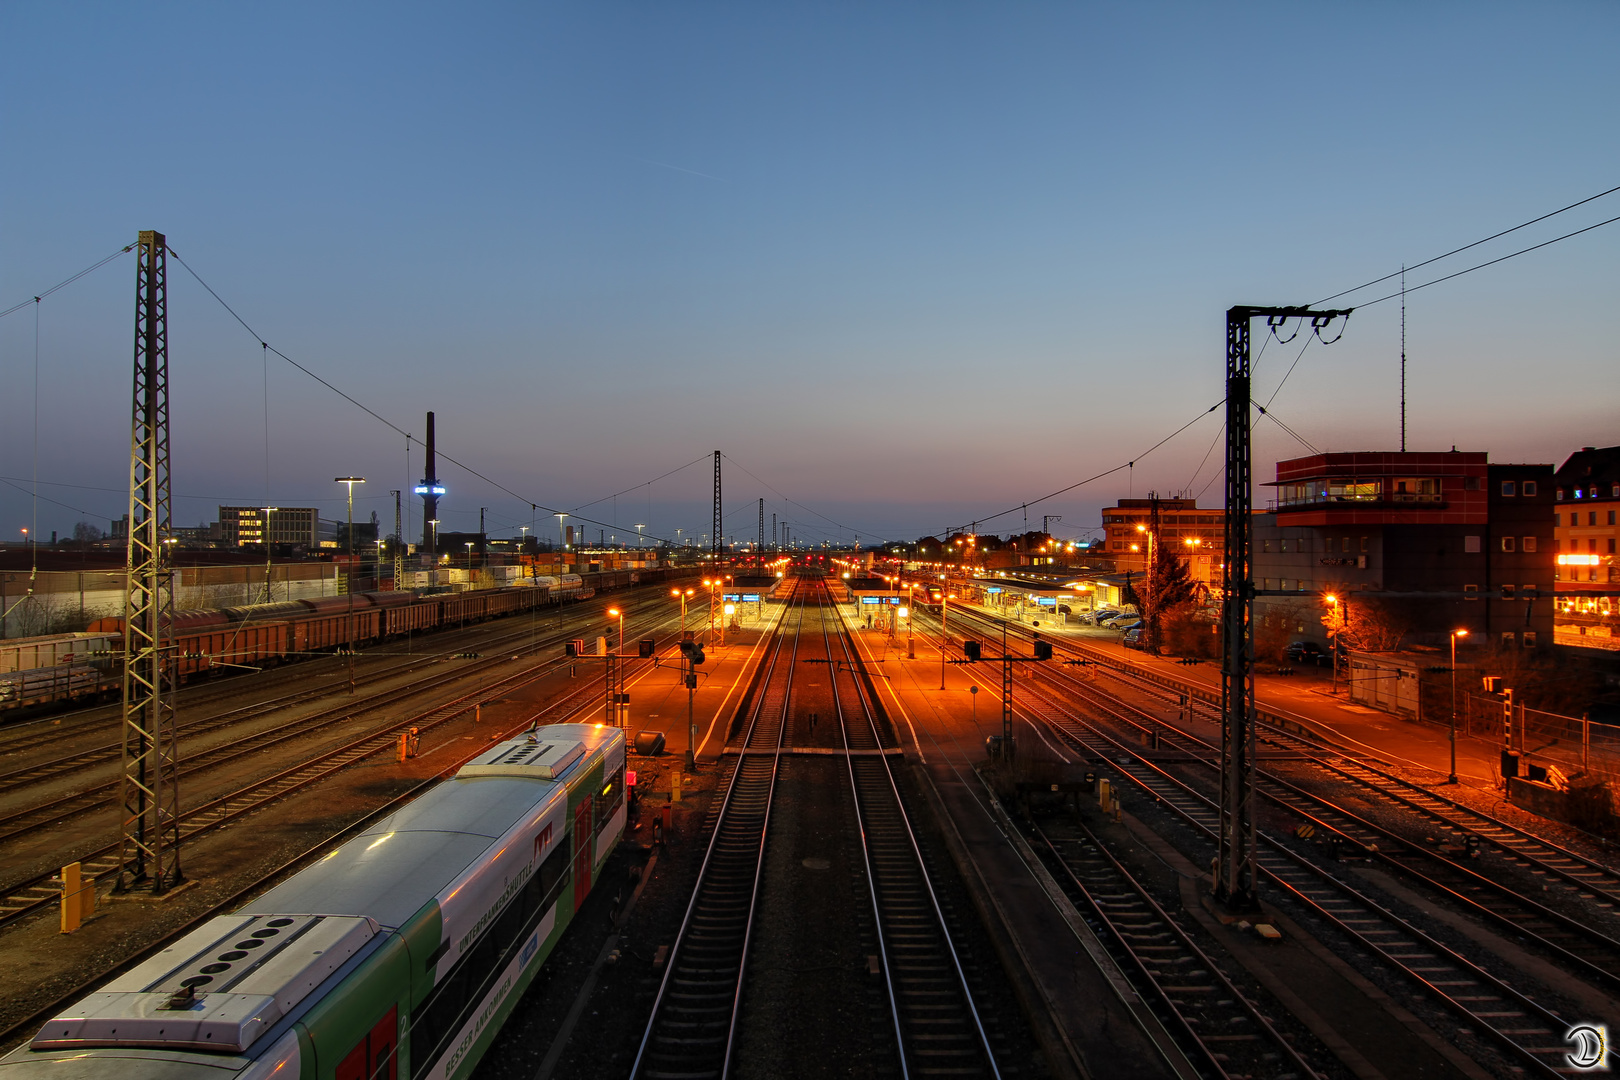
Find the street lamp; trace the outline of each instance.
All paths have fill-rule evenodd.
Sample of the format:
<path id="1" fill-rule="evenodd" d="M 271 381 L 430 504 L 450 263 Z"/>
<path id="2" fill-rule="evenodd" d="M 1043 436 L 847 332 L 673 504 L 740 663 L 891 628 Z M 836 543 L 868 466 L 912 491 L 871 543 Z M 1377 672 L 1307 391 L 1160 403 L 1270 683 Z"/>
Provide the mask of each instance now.
<path id="1" fill-rule="evenodd" d="M 1456 647 L 1457 639 L 1468 635 L 1468 629 L 1455 629 L 1450 634 L 1451 670 L 1451 713 L 1449 739 L 1450 748 L 1450 764 L 1449 783 L 1458 784 L 1456 761 L 1456 723 L 1457 719 L 1456 698 Z"/>
<path id="2" fill-rule="evenodd" d="M 687 601 L 694 594 L 695 590 L 690 588 L 683 590 L 676 588 L 671 590 L 671 596 L 678 599 L 681 607 L 681 628 L 684 640 L 686 628 Z"/>
<path id="3" fill-rule="evenodd" d="M 646 523 L 636 523 L 634 526 L 638 533 L 638 549 L 642 548 L 643 544 L 643 531 L 646 526 Z"/>
<path id="4" fill-rule="evenodd" d="M 567 538 L 565 526 L 565 519 L 570 515 L 560 512 L 555 514 L 559 519 L 559 536 L 563 552 L 568 550 Z"/>
<path id="5" fill-rule="evenodd" d="M 606 674 L 608 692 L 612 695 L 613 709 L 611 716 L 605 714 L 604 720 L 622 728 L 626 726 L 626 722 L 623 686 L 624 681 L 623 662 L 624 612 L 616 607 L 610 607 L 607 612 L 608 617 L 618 620 L 619 636 L 618 647 L 608 662 Z"/>
<path id="6" fill-rule="evenodd" d="M 349 692 L 352 696 L 355 692 L 354 650 L 352 617 L 353 611 L 354 542 L 352 505 L 353 501 L 353 488 L 356 483 L 365 483 L 365 478 L 356 476 L 335 477 L 333 482 L 344 483 L 347 489 L 347 547 L 348 563 L 345 584 L 345 593 L 347 597 L 347 611 L 345 623 L 346 645 L 349 656 L 348 660 Z"/>
<path id="7" fill-rule="evenodd" d="M 470 577 L 472 566 L 473 549 L 475 546 L 475 542 L 469 542 L 464 542 L 464 546 L 467 548 L 467 552 L 469 576 Z"/>

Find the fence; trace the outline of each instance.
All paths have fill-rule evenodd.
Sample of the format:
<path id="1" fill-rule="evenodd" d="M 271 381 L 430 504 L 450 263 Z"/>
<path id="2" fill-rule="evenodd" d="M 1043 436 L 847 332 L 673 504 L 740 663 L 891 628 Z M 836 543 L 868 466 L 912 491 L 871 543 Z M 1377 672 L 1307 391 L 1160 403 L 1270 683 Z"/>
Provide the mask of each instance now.
<path id="1" fill-rule="evenodd" d="M 1567 777 L 1585 772 L 1607 781 L 1620 781 L 1620 727 L 1515 705 L 1513 709 L 1512 744 L 1529 759 L 1540 765 L 1555 764 Z M 1466 694 L 1458 702 L 1458 731 L 1501 745 L 1506 726 L 1504 702 L 1500 697 Z"/>

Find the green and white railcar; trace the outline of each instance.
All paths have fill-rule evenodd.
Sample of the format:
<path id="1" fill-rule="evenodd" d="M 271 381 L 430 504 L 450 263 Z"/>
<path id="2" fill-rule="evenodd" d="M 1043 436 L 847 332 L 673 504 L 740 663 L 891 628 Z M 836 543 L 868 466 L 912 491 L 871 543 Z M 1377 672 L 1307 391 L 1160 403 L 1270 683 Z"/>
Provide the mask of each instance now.
<path id="1" fill-rule="evenodd" d="M 453 1080 L 469 1074 L 583 902 L 625 826 L 625 736 L 619 728 L 555 724 L 494 746 L 446 781 L 234 914 L 217 917 L 50 1020 L 30 1043 L 0 1060 L 0 1080 L 157 1080 Z"/>

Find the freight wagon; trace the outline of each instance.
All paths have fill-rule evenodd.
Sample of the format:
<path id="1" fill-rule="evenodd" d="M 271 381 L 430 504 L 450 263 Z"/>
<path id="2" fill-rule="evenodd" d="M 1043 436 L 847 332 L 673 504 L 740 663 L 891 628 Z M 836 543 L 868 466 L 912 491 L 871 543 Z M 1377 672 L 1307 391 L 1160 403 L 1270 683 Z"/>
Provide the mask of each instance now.
<path id="1" fill-rule="evenodd" d="M 582 576 L 569 574 L 522 579 L 508 587 L 419 596 L 410 592 L 377 592 L 177 612 L 172 620 L 177 676 L 182 680 L 240 668 L 255 668 L 347 647 L 358 648 L 405 635 L 453 627 L 540 607 L 591 599 L 599 589 L 606 591 L 664 577 L 665 571 L 616 571 Z M 117 692 L 121 684 L 118 665 L 123 643 L 123 618 L 114 616 L 92 622 L 89 633 L 0 642 L 0 665 L 5 664 L 9 647 L 14 662 L 35 665 L 24 669 L 0 668 L 0 709 Z M 62 656 L 74 656 L 71 667 L 62 667 Z"/>
<path id="2" fill-rule="evenodd" d="M 440 785 L 237 912 L 209 920 L 168 948 L 51 1018 L 29 1044 L 0 1059 L 0 1080 L 351 1080 L 459 1080 L 469 1075 L 589 894 L 625 826 L 624 731 L 598 725 L 552 725 L 488 749 Z"/>

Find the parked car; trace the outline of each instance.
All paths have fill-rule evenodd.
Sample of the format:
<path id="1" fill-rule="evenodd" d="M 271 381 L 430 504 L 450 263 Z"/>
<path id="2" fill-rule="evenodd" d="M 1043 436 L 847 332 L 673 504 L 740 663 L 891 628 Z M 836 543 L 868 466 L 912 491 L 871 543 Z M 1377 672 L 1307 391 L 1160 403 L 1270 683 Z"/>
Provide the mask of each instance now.
<path id="1" fill-rule="evenodd" d="M 1290 661 L 1297 664 L 1310 664 L 1320 666 L 1330 663 L 1328 651 L 1319 644 L 1313 641 L 1294 641 L 1284 649 L 1284 656 Z"/>
<path id="2" fill-rule="evenodd" d="M 1145 627 L 1145 621 L 1137 616 L 1132 615 L 1127 619 L 1116 619 L 1109 623 L 1110 628 L 1127 633 L 1131 631 Z"/>
<path id="3" fill-rule="evenodd" d="M 1100 626 L 1106 625 L 1110 622 L 1116 620 L 1125 615 L 1123 611 L 1111 611 L 1098 612 L 1095 618 L 1096 624 Z"/>
<path id="4" fill-rule="evenodd" d="M 1122 640 L 1123 645 L 1128 648 L 1145 648 L 1146 644 L 1143 638 L 1144 627 L 1138 626 L 1127 631 Z"/>

